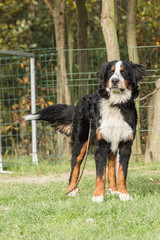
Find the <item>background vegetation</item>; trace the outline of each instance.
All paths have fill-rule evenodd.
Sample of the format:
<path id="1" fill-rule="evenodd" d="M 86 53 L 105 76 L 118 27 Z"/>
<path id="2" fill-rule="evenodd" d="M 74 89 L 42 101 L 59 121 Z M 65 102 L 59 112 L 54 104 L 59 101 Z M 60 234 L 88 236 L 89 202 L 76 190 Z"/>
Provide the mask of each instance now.
<path id="1" fill-rule="evenodd" d="M 139 62 L 145 66 L 147 70 L 147 76 L 144 81 L 140 86 L 141 97 L 152 91 L 155 87 L 155 82 L 159 76 L 160 54 L 160 27 L 159 23 L 160 19 L 160 5 L 158 0 L 151 1 L 121 0 L 74 0 L 65 0 L 61 1 L 53 0 L 43 0 L 45 1 L 29 0 L 19 1 L 3 0 L 0 4 L 0 12 L 1 16 L 0 23 L 0 49 L 15 50 L 27 50 L 36 54 L 36 75 L 37 109 L 42 108 L 53 103 L 59 103 L 76 104 L 79 99 L 86 94 L 95 92 L 96 88 L 99 83 L 95 76 L 96 72 L 101 64 L 109 59 L 111 60 L 119 58 Z M 16 157 L 31 154 L 31 127 L 21 120 L 23 116 L 31 111 L 30 92 L 29 63 L 28 59 L 12 57 L 7 57 L 1 56 L 0 61 L 1 85 L 0 85 L 2 128 L 2 152 L 7 156 L 15 155 Z M 140 122 L 138 123 L 137 136 L 133 150 L 134 154 L 139 155 L 143 154 L 149 149 L 149 161 L 153 158 L 153 154 L 149 147 L 149 144 L 154 133 L 149 135 L 150 128 L 154 128 L 153 123 L 155 99 L 150 98 L 137 105 Z M 38 125 L 38 151 L 43 158 L 48 157 L 54 152 L 54 156 L 68 153 L 68 147 L 63 148 L 63 145 L 67 147 L 67 140 L 59 135 L 51 134 L 49 128 L 43 125 Z M 130 47 L 134 45 L 141 46 L 133 51 L 129 51 Z M 105 25 L 105 19 L 113 19 Z M 107 35 L 105 31 L 107 28 L 111 33 Z M 148 46 L 148 48 L 142 47 L 142 45 Z M 111 36 L 110 40 L 105 37 Z M 105 10 L 110 7 L 109 12 Z M 81 50 L 70 50 L 79 48 Z M 152 45 L 156 46 L 154 48 L 150 47 Z M 112 39 L 115 39 L 111 45 Z"/>
<path id="2" fill-rule="evenodd" d="M 3 0 L 0 4 L 0 13 L 1 17 L 0 22 L 0 27 L 1 31 L 0 36 L 0 48 L 3 49 L 16 50 L 42 48 L 56 47 L 55 35 L 53 18 L 45 2 L 40 0 L 24 0 L 23 2 L 19 0 Z M 136 10 L 136 29 L 137 45 L 159 45 L 160 37 L 159 25 L 160 17 L 160 5 L 158 0 L 148 1 L 138 0 Z M 102 3 L 101 0 L 86 0 L 85 3 L 88 15 L 88 24 L 87 31 L 88 41 L 87 47 L 92 48 L 97 47 L 105 47 L 105 44 L 100 22 L 101 8 Z M 76 9 L 76 2 L 71 0 L 66 0 L 65 21 L 65 31 L 66 35 L 65 40 L 65 48 L 70 48 L 71 44 L 73 48 L 77 48 L 77 30 Z M 127 47 L 126 43 L 127 11 L 128 0 L 117 0 L 118 19 L 117 24 L 119 43 L 121 47 Z"/>

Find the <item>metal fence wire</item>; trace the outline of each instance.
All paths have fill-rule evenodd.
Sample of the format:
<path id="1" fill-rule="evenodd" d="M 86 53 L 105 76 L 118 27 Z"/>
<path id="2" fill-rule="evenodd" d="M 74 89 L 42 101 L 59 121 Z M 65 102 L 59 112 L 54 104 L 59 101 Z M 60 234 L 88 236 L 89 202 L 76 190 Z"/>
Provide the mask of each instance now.
<path id="1" fill-rule="evenodd" d="M 1 153 L 4 164 L 8 162 L 18 162 L 23 159 L 30 159 L 32 152 L 32 132 L 33 128 L 30 122 L 25 122 L 21 117 L 31 113 L 31 88 L 30 61 L 29 57 L 9 55 L 5 56 L 1 54 L 0 59 L 0 101 L 1 123 Z M 75 105 L 81 97 L 87 94 L 95 94 L 101 81 L 96 78 L 96 73 L 102 63 L 107 62 L 106 49 L 102 48 L 96 49 L 88 49 L 82 50 L 78 49 L 61 51 L 65 60 L 63 66 L 66 66 L 66 80 L 68 84 L 70 103 Z M 35 57 L 36 87 L 36 111 L 49 105 L 62 102 L 65 103 L 66 85 L 63 76 L 58 75 L 58 61 L 59 53 L 54 49 L 40 49 L 34 51 Z M 53 130 L 49 124 L 42 122 L 37 122 L 37 151 L 39 160 L 45 159 L 51 161 L 55 159 L 65 157 L 69 155 L 69 148 L 68 139 L 59 135 Z M 159 77 L 160 73 L 160 46 L 153 46 L 147 47 L 138 47 L 140 63 L 146 67 L 147 75 L 144 80 L 140 84 L 140 96 L 142 97 L 154 90 L 156 81 Z M 151 97 L 141 102 L 138 108 L 140 115 L 140 126 L 139 130 L 142 150 L 143 155 L 148 142 L 148 132 L 151 131 L 148 120 L 149 111 L 154 111 L 154 106 L 153 95 Z M 127 55 L 124 50 L 123 55 L 123 60 L 127 60 Z"/>

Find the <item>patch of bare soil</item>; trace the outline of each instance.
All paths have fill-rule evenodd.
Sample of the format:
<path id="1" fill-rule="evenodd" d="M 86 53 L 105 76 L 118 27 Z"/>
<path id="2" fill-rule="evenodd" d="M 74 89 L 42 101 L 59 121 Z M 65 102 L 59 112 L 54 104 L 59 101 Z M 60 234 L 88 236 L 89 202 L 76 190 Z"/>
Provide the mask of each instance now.
<path id="1" fill-rule="evenodd" d="M 3 178 L 0 177 L 0 182 L 3 183 L 28 183 L 43 184 L 52 182 L 65 181 L 67 182 L 69 178 L 70 173 L 61 173 L 59 174 L 42 175 L 40 176 L 10 176 Z M 95 175 L 95 171 L 91 170 L 85 170 L 84 175 Z"/>

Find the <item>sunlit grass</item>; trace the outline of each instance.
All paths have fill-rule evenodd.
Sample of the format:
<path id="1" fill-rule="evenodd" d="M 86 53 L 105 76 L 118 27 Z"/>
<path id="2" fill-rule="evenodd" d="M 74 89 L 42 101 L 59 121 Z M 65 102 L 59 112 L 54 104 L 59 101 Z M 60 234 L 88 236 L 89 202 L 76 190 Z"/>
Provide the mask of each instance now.
<path id="1" fill-rule="evenodd" d="M 80 194 L 75 198 L 71 198 L 64 195 L 67 187 L 68 181 L 62 179 L 57 182 L 51 182 L 43 184 L 33 183 L 5 183 L 2 178 L 12 178 L 13 175 L 0 175 L 1 182 L 0 185 L 0 239 L 5 240 L 22 239 L 26 240 L 30 239 L 43 240 L 56 239 L 63 240 L 80 239 L 84 240 L 93 239 L 103 240 L 110 239 L 114 240 L 121 239 L 132 239 L 136 240 L 145 239 L 152 240 L 160 239 L 160 164 L 156 163 L 145 164 L 143 163 L 131 163 L 128 176 L 128 188 L 129 192 L 135 200 L 126 202 L 122 202 L 115 196 L 110 196 L 106 195 L 103 203 L 98 204 L 91 201 L 95 183 L 95 177 L 92 175 L 85 175 L 80 183 Z M 70 168 L 68 159 L 60 164 L 56 163 L 52 164 L 42 163 L 37 166 L 23 166 L 12 168 L 14 175 L 30 175 L 34 176 L 41 175 L 43 176 L 49 173 L 54 175 L 58 172 L 68 172 Z M 87 163 L 87 169 L 94 170 L 94 161 L 89 159 Z"/>
<path id="2" fill-rule="evenodd" d="M 18 164 L 11 163 L 9 164 L 4 164 L 4 170 L 11 171 L 13 172 L 13 175 L 33 175 L 33 174 L 37 175 L 41 174 L 58 173 L 66 172 L 70 171 L 70 158 L 68 157 L 67 159 L 65 158 L 60 159 L 52 161 L 42 160 L 40 160 L 38 165 L 34 164 L 32 164 L 32 160 L 30 158 L 23 160 L 19 161 Z M 95 169 L 95 165 L 94 161 L 93 156 L 88 156 L 86 167 L 86 169 Z"/>

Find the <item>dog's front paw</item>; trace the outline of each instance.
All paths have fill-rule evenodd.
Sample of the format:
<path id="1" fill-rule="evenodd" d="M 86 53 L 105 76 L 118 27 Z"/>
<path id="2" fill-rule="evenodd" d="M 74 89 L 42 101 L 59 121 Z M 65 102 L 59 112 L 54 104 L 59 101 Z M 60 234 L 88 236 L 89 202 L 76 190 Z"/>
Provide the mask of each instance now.
<path id="1" fill-rule="evenodd" d="M 121 201 L 124 201 L 133 200 L 133 196 L 132 198 L 127 192 L 127 194 L 121 193 L 119 191 L 119 197 Z"/>
<path id="2" fill-rule="evenodd" d="M 80 188 L 76 188 L 76 189 L 69 193 L 68 196 L 75 197 L 78 195 L 79 189 Z"/>
<path id="3" fill-rule="evenodd" d="M 93 196 L 92 198 L 92 202 L 97 202 L 98 203 L 103 202 L 104 198 L 104 196 L 102 195 L 100 196 Z"/>

